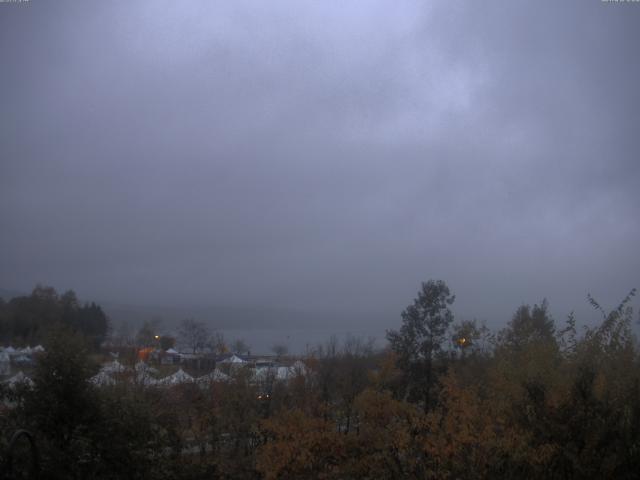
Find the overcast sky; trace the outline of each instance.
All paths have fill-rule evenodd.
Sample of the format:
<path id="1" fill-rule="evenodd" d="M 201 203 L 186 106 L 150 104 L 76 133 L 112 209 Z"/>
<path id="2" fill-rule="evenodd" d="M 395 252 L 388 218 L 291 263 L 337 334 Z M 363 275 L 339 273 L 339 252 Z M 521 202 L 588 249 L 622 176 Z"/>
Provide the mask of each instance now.
<path id="1" fill-rule="evenodd" d="M 271 1 L 33 1 L 0 4 L 0 288 L 28 291 L 38 282 L 76 291 L 82 298 L 143 305 L 250 305 L 389 314 L 389 327 L 397 326 L 400 311 L 414 298 L 421 281 L 436 277 L 446 280 L 456 296 L 457 315 L 504 323 L 521 302 L 533 303 L 547 297 L 557 318 L 585 308 L 587 292 L 612 307 L 633 287 L 640 287 L 640 3 L 604 3 L 600 1 L 337 2 Z"/>

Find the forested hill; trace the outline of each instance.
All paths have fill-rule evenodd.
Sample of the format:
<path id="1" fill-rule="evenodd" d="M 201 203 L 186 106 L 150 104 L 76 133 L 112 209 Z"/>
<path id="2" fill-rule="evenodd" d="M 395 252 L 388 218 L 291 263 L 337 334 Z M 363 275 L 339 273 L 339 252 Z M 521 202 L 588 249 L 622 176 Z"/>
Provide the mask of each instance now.
<path id="1" fill-rule="evenodd" d="M 51 328 L 57 325 L 63 325 L 74 331 L 82 334 L 97 346 L 105 339 L 109 329 L 109 320 L 100 306 L 93 302 L 82 304 L 72 289 L 60 295 L 54 288 L 37 285 L 29 295 L 21 295 L 8 298 L 1 297 L 0 306 L 0 341 L 7 344 L 24 345 L 34 345 L 42 342 Z"/>

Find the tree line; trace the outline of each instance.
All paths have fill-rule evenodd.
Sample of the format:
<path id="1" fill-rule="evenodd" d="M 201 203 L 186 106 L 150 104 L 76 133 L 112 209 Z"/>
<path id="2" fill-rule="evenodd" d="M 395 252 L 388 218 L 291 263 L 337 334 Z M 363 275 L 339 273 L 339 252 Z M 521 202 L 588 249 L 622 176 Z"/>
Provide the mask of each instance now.
<path id="1" fill-rule="evenodd" d="M 71 331 L 80 333 L 91 342 L 93 346 L 98 346 L 107 336 L 109 329 L 109 320 L 101 307 L 93 302 L 81 304 L 73 290 L 60 294 L 52 287 L 37 285 L 30 295 L 15 297 L 7 301 L 0 297 L 0 340 L 4 343 L 11 343 L 15 346 L 30 345 L 36 345 L 44 341 L 52 327 L 62 325 L 66 326 Z"/>
<path id="2" fill-rule="evenodd" d="M 335 338 L 315 349 L 304 361 L 307 369 L 286 382 L 253 380 L 249 370 L 237 369 L 231 382 L 210 384 L 206 389 L 190 383 L 166 389 L 143 388 L 124 383 L 98 389 L 86 381 L 98 368 L 87 359 L 87 343 L 82 333 L 65 325 L 49 334 L 46 352 L 36 366 L 33 388 L 1 389 L 10 406 L 0 416 L 2 432 L 24 426 L 35 432 L 43 466 L 50 478 L 294 479 L 315 478 L 336 479 L 573 478 L 636 478 L 640 467 L 640 359 L 637 341 L 632 332 L 632 291 L 613 311 L 606 311 L 593 297 L 588 300 L 602 316 L 600 324 L 579 330 L 573 314 L 559 325 L 549 314 L 547 302 L 519 306 L 504 329 L 494 332 L 474 321 L 456 321 L 450 308 L 456 299 L 444 281 L 423 282 L 414 302 L 403 311 L 398 329 L 388 331 L 388 347 L 377 351 L 371 342 L 353 337 L 340 344 Z"/>

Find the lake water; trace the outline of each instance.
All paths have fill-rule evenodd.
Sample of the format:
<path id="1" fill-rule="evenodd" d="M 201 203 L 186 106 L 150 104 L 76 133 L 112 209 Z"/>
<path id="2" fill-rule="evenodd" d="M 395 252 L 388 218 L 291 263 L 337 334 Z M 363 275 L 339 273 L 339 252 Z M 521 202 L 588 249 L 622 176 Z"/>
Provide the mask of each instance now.
<path id="1" fill-rule="evenodd" d="M 383 347 L 386 342 L 384 329 L 351 329 L 347 330 L 325 329 L 220 329 L 219 332 L 223 334 L 226 341 L 230 343 L 237 339 L 243 339 L 251 348 L 251 354 L 270 354 L 274 345 L 285 345 L 291 354 L 303 354 L 320 344 L 326 343 L 335 334 L 341 345 L 348 336 L 360 337 L 366 340 L 370 337 L 376 338 L 376 347 Z"/>

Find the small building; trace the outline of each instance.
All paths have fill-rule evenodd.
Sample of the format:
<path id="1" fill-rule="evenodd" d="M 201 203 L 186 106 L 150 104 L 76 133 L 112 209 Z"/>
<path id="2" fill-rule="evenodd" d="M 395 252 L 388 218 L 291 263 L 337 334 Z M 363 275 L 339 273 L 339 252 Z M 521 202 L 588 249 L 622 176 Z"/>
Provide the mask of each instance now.
<path id="1" fill-rule="evenodd" d="M 179 364 L 182 359 L 181 354 L 173 348 L 170 348 L 164 352 L 160 356 L 160 363 L 163 365 L 172 365 Z"/>
<path id="2" fill-rule="evenodd" d="M 241 369 L 247 367 L 253 366 L 246 357 L 236 354 L 229 354 L 218 357 L 216 360 L 216 367 L 220 366 L 226 372 L 232 375 L 237 372 Z"/>

